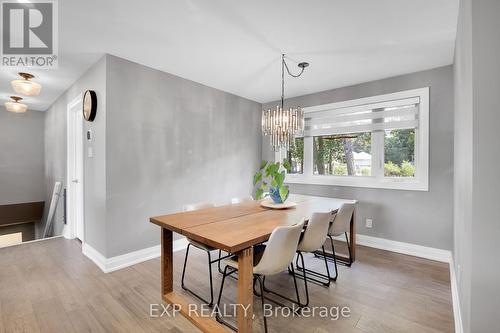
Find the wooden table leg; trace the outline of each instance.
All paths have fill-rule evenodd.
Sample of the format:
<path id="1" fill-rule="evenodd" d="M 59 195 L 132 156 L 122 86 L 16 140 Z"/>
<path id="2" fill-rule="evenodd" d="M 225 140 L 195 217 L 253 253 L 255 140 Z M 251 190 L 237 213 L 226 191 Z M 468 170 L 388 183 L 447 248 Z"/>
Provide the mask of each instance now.
<path id="1" fill-rule="evenodd" d="M 162 297 L 165 302 L 172 304 L 180 308 L 180 313 L 185 317 L 203 332 L 208 333 L 228 333 L 227 329 L 210 317 L 202 316 L 201 310 L 193 313 L 190 310 L 190 303 L 180 295 L 173 291 L 173 246 L 172 231 L 162 228 L 161 233 L 161 287 Z"/>
<path id="2" fill-rule="evenodd" d="M 356 210 L 354 209 L 351 219 L 350 224 L 350 232 L 349 236 L 350 240 L 351 254 L 352 262 L 356 261 L 355 260 L 356 246 Z"/>
<path id="3" fill-rule="evenodd" d="M 162 297 L 167 294 L 173 291 L 173 252 L 172 231 L 162 228 L 161 235 L 161 285 Z"/>
<path id="4" fill-rule="evenodd" d="M 253 248 L 250 247 L 238 253 L 238 292 L 237 323 L 238 333 L 248 333 L 252 332 L 253 318 Z"/>

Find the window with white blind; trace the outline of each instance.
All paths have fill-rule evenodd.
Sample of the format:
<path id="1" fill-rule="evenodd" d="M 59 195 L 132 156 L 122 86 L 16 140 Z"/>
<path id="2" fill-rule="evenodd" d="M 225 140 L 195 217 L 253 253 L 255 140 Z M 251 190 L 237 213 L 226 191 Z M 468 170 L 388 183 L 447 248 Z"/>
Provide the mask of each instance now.
<path id="1" fill-rule="evenodd" d="M 304 108 L 305 114 L 305 127 L 304 136 L 295 139 L 295 145 L 287 151 L 281 151 L 276 154 L 276 160 L 288 159 L 292 170 L 287 174 L 286 183 L 296 183 L 347 186 L 415 190 L 428 191 L 429 119 L 429 88 L 417 89 L 359 99 Z"/>

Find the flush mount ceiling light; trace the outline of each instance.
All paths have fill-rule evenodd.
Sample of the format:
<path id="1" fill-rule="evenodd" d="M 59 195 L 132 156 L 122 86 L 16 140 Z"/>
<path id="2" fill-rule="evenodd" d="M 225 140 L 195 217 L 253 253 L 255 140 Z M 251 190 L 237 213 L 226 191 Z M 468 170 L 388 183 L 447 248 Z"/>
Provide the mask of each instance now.
<path id="1" fill-rule="evenodd" d="M 26 112 L 28 108 L 27 106 L 28 105 L 18 102 L 22 100 L 22 98 L 17 96 L 11 96 L 12 101 L 6 102 L 5 105 L 7 111 L 17 113 L 22 113 Z"/>
<path id="2" fill-rule="evenodd" d="M 28 96 L 36 96 L 40 94 L 41 90 L 41 85 L 30 80 L 34 78 L 33 74 L 21 72 L 17 74 L 19 74 L 23 79 L 13 80 L 11 84 L 13 88 L 17 93 Z"/>
<path id="3" fill-rule="evenodd" d="M 306 62 L 302 62 L 297 65 L 301 70 L 299 74 L 292 74 L 289 69 L 285 60 L 285 54 L 282 54 L 281 71 L 281 104 L 276 106 L 274 109 L 263 110 L 262 115 L 262 133 L 266 136 L 270 136 L 270 143 L 274 150 L 277 151 L 283 148 L 287 149 L 294 144 L 294 138 L 303 135 L 304 129 L 304 111 L 299 107 L 291 107 L 285 110 L 284 105 L 284 71 L 286 68 L 288 75 L 295 77 L 299 77 L 310 64 Z"/>

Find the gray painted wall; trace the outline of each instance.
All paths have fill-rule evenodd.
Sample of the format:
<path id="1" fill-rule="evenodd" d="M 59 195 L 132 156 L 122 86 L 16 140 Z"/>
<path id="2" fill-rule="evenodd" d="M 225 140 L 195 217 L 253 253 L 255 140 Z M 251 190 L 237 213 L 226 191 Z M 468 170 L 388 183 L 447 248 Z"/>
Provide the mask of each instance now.
<path id="1" fill-rule="evenodd" d="M 260 119 L 261 104 L 113 56 L 107 56 L 107 129 L 106 133 L 107 171 L 107 248 L 106 255 L 110 257 L 159 244 L 160 238 L 159 228 L 149 223 L 149 217 L 162 214 L 180 211 L 183 204 L 203 201 L 218 202 L 227 202 L 230 198 L 248 196 L 252 191 L 252 175 L 258 167 L 261 157 Z"/>
<path id="2" fill-rule="evenodd" d="M 84 182 L 85 204 L 84 210 L 85 222 L 85 241 L 97 250 L 104 254 L 106 249 L 105 226 L 106 200 L 105 141 L 106 135 L 105 131 L 106 99 L 106 59 L 104 56 L 94 65 L 63 94 L 56 101 L 45 113 L 45 158 L 46 200 L 49 202 L 55 181 L 61 181 L 66 188 L 67 163 L 66 159 L 67 139 L 67 105 L 86 90 L 91 89 L 96 91 L 98 99 L 98 110 L 96 120 L 92 123 L 84 122 L 84 132 L 91 127 L 95 137 L 92 143 L 94 154 L 94 158 L 84 158 Z M 63 203 L 60 199 L 55 218 L 55 234 L 61 234 L 63 225 Z M 46 204 L 45 216 L 50 205 Z M 89 143 L 85 142 L 84 153 Z"/>
<path id="3" fill-rule="evenodd" d="M 459 20 L 457 32 L 454 61 L 455 116 L 454 163 L 454 249 L 453 254 L 461 307 L 462 320 L 465 332 L 470 332 L 470 309 L 471 275 L 471 247 L 472 235 L 471 231 L 472 217 L 472 196 L 473 184 L 472 171 L 473 165 L 472 156 L 473 146 L 472 93 L 472 41 L 471 18 L 471 0 L 461 0 L 460 5 Z"/>
<path id="4" fill-rule="evenodd" d="M 500 332 L 500 322 L 498 317 L 500 306 L 500 268 L 498 264 L 500 251 L 500 219 L 498 213 L 498 205 L 500 201 L 500 178 L 498 174 L 498 166 L 500 162 L 499 130 L 500 118 L 500 62 L 499 58 L 500 50 L 500 1 L 496 0 L 472 1 L 473 89 L 473 162 L 473 195 L 472 256 L 471 332 Z"/>
<path id="5" fill-rule="evenodd" d="M 36 229 L 37 238 L 42 238 L 45 225 L 49 209 L 55 182 L 60 180 L 63 184 L 63 189 L 66 185 L 66 107 L 66 94 L 64 94 L 45 111 L 45 129 L 44 133 L 45 139 L 45 145 L 44 149 L 45 153 L 45 199 L 46 203 L 44 211 L 44 217 L 41 224 Z M 54 217 L 54 235 L 58 235 L 62 233 L 64 222 L 64 210 L 62 200 L 59 200 L 57 208 Z"/>
<path id="6" fill-rule="evenodd" d="M 40 201 L 44 200 L 45 187 L 44 178 L 44 116 L 43 112 L 31 111 L 21 114 L 12 113 L 7 111 L 2 104 L 0 107 L 0 205 L 7 204 Z"/>
<path id="7" fill-rule="evenodd" d="M 49 198 L 55 181 L 66 183 L 66 157 L 67 105 L 87 88 L 95 90 L 98 97 L 98 113 L 93 123 L 85 122 L 84 131 L 92 129 L 93 141 L 84 141 L 85 242 L 108 258 L 159 244 L 159 229 L 148 222 L 151 216 L 180 211 L 183 204 L 202 201 L 225 202 L 234 197 L 249 196 L 252 190 L 252 175 L 260 163 L 261 153 L 260 122 L 260 104 L 187 80 L 106 54 L 47 110 L 45 118 L 45 154 L 47 198 Z M 62 203 L 56 213 L 57 231 L 62 232 Z M 86 154 L 89 147 L 93 148 L 93 157 L 89 158 Z"/>
<path id="8" fill-rule="evenodd" d="M 497 207 L 500 197 L 500 177 L 497 176 L 500 151 L 498 144 L 498 125 L 500 121 L 500 64 L 498 57 L 500 50 L 500 40 L 498 36 L 500 29 L 500 2 L 496 0 L 484 0 L 480 1 L 462 0 L 455 55 L 455 77 L 457 117 L 455 123 L 457 133 L 455 146 L 460 155 L 456 158 L 455 197 L 455 243 L 454 254 L 457 273 L 458 271 L 461 309 L 465 332 L 500 332 L 500 323 L 498 319 L 498 310 L 500 306 L 500 289 L 498 285 L 500 278 L 500 269 L 497 264 L 500 251 L 500 226 Z"/>
<path id="9" fill-rule="evenodd" d="M 288 99 L 285 104 L 290 105 L 298 105 L 304 107 L 348 100 L 430 86 L 430 175 L 428 192 L 315 185 L 304 185 L 294 184 L 290 186 L 291 192 L 360 200 L 357 212 L 357 232 L 361 234 L 448 250 L 452 250 L 453 164 L 453 72 L 452 65 L 430 70 L 356 85 Z M 263 140 L 263 159 L 274 159 L 267 138 Z M 372 229 L 365 228 L 365 218 L 372 218 L 374 224 Z M 274 102 L 266 104 L 265 108 L 277 104 Z"/>

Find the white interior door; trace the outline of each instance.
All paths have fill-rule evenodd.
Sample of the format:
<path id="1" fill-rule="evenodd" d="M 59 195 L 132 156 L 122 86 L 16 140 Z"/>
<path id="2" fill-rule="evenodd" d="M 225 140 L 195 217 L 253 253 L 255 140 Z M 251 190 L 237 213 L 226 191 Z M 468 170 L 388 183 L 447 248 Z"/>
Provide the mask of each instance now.
<path id="1" fill-rule="evenodd" d="M 67 182 L 67 218 L 70 228 L 72 236 L 84 241 L 84 219 L 83 172 L 83 118 L 81 109 L 82 107 L 82 99 L 80 95 L 68 105 L 68 111 L 67 162 L 68 167 Z"/>

